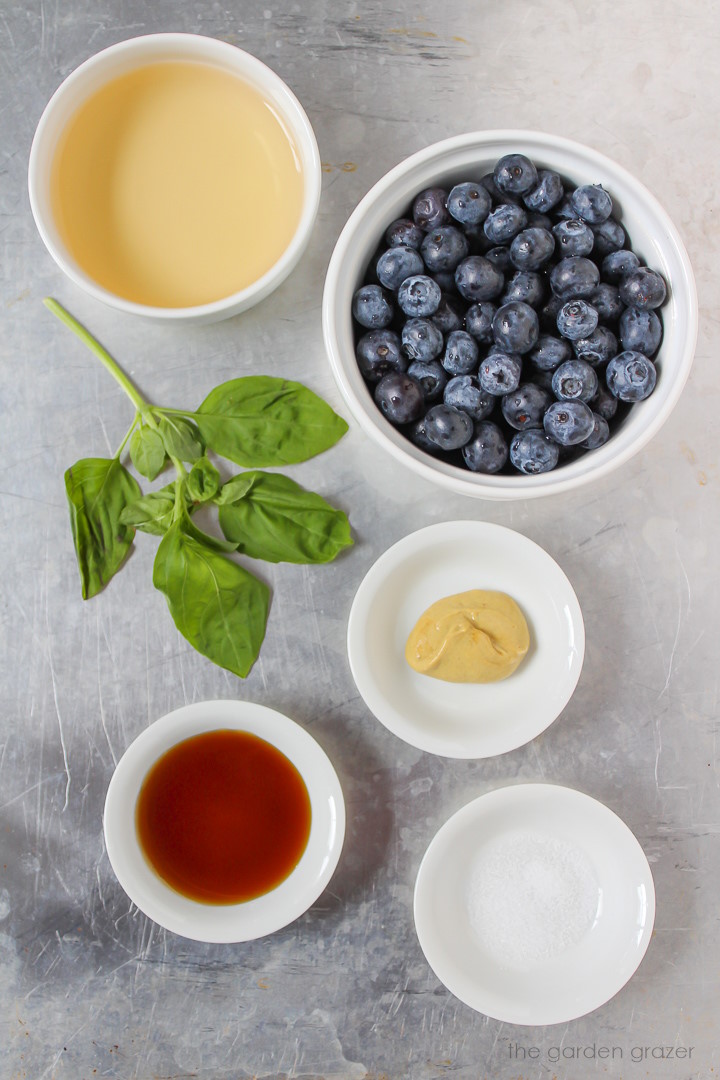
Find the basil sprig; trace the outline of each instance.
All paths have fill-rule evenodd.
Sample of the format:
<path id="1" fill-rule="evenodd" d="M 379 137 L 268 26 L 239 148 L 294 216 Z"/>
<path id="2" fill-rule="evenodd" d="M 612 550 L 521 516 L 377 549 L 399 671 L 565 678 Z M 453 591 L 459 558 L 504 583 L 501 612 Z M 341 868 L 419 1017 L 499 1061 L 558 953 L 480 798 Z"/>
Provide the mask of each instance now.
<path id="1" fill-rule="evenodd" d="M 197 651 L 240 677 L 246 677 L 257 658 L 265 633 L 270 601 L 269 587 L 231 556 L 234 552 L 271 562 L 328 563 L 353 542 L 347 515 L 283 475 L 258 471 L 262 467 L 301 462 L 333 446 L 348 426 L 324 401 L 300 383 L 261 375 L 235 379 L 215 387 L 195 411 L 159 407 L 145 400 L 106 350 L 57 302 L 48 298 L 44 303 L 90 348 L 125 391 L 135 407 L 134 420 L 113 459 L 82 459 L 65 472 L 65 481 L 83 598 L 95 596 L 122 566 L 138 529 L 161 537 L 153 568 L 153 583 L 165 596 L 176 627 Z M 120 461 L 126 447 L 135 470 L 152 481 L 171 463 L 176 478 L 160 490 L 146 493 Z M 200 530 L 191 518 L 200 505 L 216 505 L 224 540 Z M 249 469 L 222 483 L 219 471 L 206 454 L 210 451 Z"/>

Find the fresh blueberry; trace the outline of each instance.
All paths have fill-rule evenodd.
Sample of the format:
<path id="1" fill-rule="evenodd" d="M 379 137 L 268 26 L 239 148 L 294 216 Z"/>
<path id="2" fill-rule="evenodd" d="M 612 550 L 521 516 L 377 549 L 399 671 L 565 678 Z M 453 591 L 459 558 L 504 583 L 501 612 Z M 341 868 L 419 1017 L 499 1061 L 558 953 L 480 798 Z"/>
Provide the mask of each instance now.
<path id="1" fill-rule="evenodd" d="M 485 257 L 493 266 L 504 274 L 510 273 L 514 269 L 510 255 L 510 251 L 508 247 L 503 245 L 497 245 L 486 250 Z"/>
<path id="2" fill-rule="evenodd" d="M 557 334 L 557 316 L 565 301 L 562 298 L 552 294 L 541 309 L 539 314 L 541 326 L 546 330 L 554 334 Z"/>
<path id="3" fill-rule="evenodd" d="M 543 302 L 545 295 L 544 279 L 539 273 L 532 271 L 518 270 L 506 284 L 505 290 L 501 298 L 502 304 L 517 300 L 536 308 Z"/>
<path id="4" fill-rule="evenodd" d="M 529 359 L 535 368 L 541 371 L 553 371 L 561 364 L 572 357 L 571 346 L 567 340 L 547 333 L 541 333 L 536 344 L 529 354 Z"/>
<path id="5" fill-rule="evenodd" d="M 524 205 L 530 210 L 545 214 L 551 210 L 562 200 L 564 193 L 562 181 L 559 175 L 555 171 L 542 169 L 538 173 L 538 184 L 523 196 Z"/>
<path id="6" fill-rule="evenodd" d="M 612 199 L 602 186 L 593 184 L 579 186 L 571 193 L 571 202 L 577 217 L 591 225 L 598 225 L 608 219 L 613 209 Z"/>
<path id="7" fill-rule="evenodd" d="M 417 318 L 409 318 L 402 328 L 402 350 L 410 360 L 430 361 L 439 356 L 443 348 L 443 336 L 440 330 L 429 319 Z"/>
<path id="8" fill-rule="evenodd" d="M 474 376 L 468 375 L 459 375 L 449 380 L 445 388 L 443 398 L 445 404 L 464 411 L 474 420 L 485 420 L 492 412 L 495 405 L 496 398 L 482 389 Z"/>
<path id="9" fill-rule="evenodd" d="M 625 275 L 640 266 L 638 256 L 631 250 L 622 249 L 609 252 L 603 259 L 601 268 L 603 280 L 613 284 L 618 284 Z"/>
<path id="10" fill-rule="evenodd" d="M 498 245 L 507 243 L 526 227 L 527 221 L 526 212 L 520 207 L 510 203 L 503 203 L 496 207 L 485 220 L 483 227 L 485 235 L 491 243 Z"/>
<path id="11" fill-rule="evenodd" d="M 652 361 L 641 352 L 628 350 L 619 354 L 610 361 L 606 370 L 606 382 L 611 393 L 621 401 L 632 402 L 643 400 L 651 394 L 656 384 L 656 370 Z"/>
<path id="12" fill-rule="evenodd" d="M 551 259 L 555 248 L 555 240 L 552 233 L 545 229 L 537 228 L 526 228 L 513 239 L 510 248 L 510 257 L 513 264 L 517 269 L 532 271 L 537 270 Z"/>
<path id="13" fill-rule="evenodd" d="M 509 192 L 502 191 L 496 184 L 492 173 L 488 173 L 481 178 L 480 183 L 490 195 L 493 204 L 498 204 L 510 202 L 520 206 L 522 197 Z"/>
<path id="14" fill-rule="evenodd" d="M 573 299 L 564 304 L 557 316 L 557 328 L 562 336 L 572 341 L 585 338 L 595 330 L 599 322 L 597 310 L 582 299 Z"/>
<path id="15" fill-rule="evenodd" d="M 477 370 L 479 354 L 479 349 L 475 338 L 465 331 L 457 330 L 450 333 L 447 337 L 444 356 L 442 360 L 442 364 L 446 371 L 452 375 L 464 375 L 473 373 Z"/>
<path id="16" fill-rule="evenodd" d="M 399 245 L 385 251 L 378 259 L 376 267 L 377 277 L 381 284 L 392 291 L 397 291 L 402 283 L 407 277 L 423 274 L 425 267 L 421 256 L 416 250 L 404 245 Z"/>
<path id="17" fill-rule="evenodd" d="M 439 447 L 427 437 L 425 425 L 425 416 L 422 416 L 407 429 L 407 435 L 412 442 L 421 449 L 426 452 L 435 455 L 439 453 Z"/>
<path id="18" fill-rule="evenodd" d="M 501 402 L 501 410 L 506 421 L 513 429 L 520 430 L 542 427 L 543 416 L 551 401 L 550 393 L 533 383 L 526 383 L 521 385 L 514 391 L 505 395 Z"/>
<path id="19" fill-rule="evenodd" d="M 563 257 L 584 256 L 589 255 L 593 248 L 594 242 L 594 234 L 588 225 L 576 218 L 561 219 L 554 227 L 552 231 L 558 246 L 559 254 Z"/>
<path id="20" fill-rule="evenodd" d="M 492 263 L 482 256 L 469 256 L 460 263 L 455 272 L 455 283 L 460 294 L 467 300 L 473 303 L 486 300 L 491 300 L 501 293 L 504 282 L 504 276 Z"/>
<path id="21" fill-rule="evenodd" d="M 473 421 L 466 412 L 444 404 L 440 404 L 432 407 L 425 415 L 425 431 L 428 438 L 440 448 L 447 451 L 459 449 L 471 440 L 473 432 Z"/>
<path id="22" fill-rule="evenodd" d="M 587 404 L 580 400 L 558 401 L 550 405 L 544 416 L 543 423 L 545 433 L 557 443 L 563 446 L 570 446 L 580 443 L 590 436 L 594 426 L 593 413 Z"/>
<path id="23" fill-rule="evenodd" d="M 384 376 L 375 388 L 374 396 L 377 404 L 388 420 L 395 425 L 403 425 L 418 419 L 425 410 L 425 403 L 422 389 L 418 381 L 405 373 L 393 372 Z"/>
<path id="24" fill-rule="evenodd" d="M 443 188 L 433 187 L 424 190 L 416 198 L 413 204 L 413 219 L 416 225 L 427 231 L 450 224 L 452 219 L 446 208 L 448 194 Z"/>
<path id="25" fill-rule="evenodd" d="M 499 472 L 507 462 L 508 454 L 508 446 L 500 428 L 492 421 L 482 420 L 475 425 L 472 439 L 462 449 L 462 455 L 467 467 L 474 472 L 493 474 Z"/>
<path id="26" fill-rule="evenodd" d="M 531 373 L 534 383 L 540 388 L 547 391 L 552 398 L 552 378 L 553 372 L 548 370 L 533 369 Z"/>
<path id="27" fill-rule="evenodd" d="M 469 255 L 469 244 L 464 234 L 457 228 L 451 225 L 434 229 L 428 232 L 421 246 L 421 253 L 426 266 L 431 272 L 454 272 L 461 260 Z"/>
<path id="28" fill-rule="evenodd" d="M 479 383 L 483 390 L 495 396 L 501 396 L 514 390 L 519 386 L 522 370 L 522 362 L 520 356 L 510 353 L 496 352 L 488 354 L 479 366 L 478 377 Z"/>
<path id="29" fill-rule="evenodd" d="M 393 306 L 381 287 L 377 285 L 370 284 L 361 287 L 355 292 L 352 303 L 352 313 L 356 321 L 362 326 L 369 329 L 383 329 L 391 323 L 394 313 Z"/>
<path id="30" fill-rule="evenodd" d="M 604 282 L 600 282 L 588 297 L 589 303 L 597 310 L 600 321 L 604 323 L 615 324 L 620 317 L 624 309 L 624 305 L 620 298 L 617 286 Z"/>
<path id="31" fill-rule="evenodd" d="M 538 174 L 535 165 L 525 156 L 521 154 L 510 154 L 504 156 L 497 162 L 493 171 L 493 176 L 495 183 L 500 190 L 518 195 L 525 195 L 536 187 L 538 183 Z"/>
<path id="32" fill-rule="evenodd" d="M 620 298 L 624 304 L 644 310 L 655 309 L 664 303 L 667 293 L 666 285 L 662 277 L 655 271 L 646 267 L 639 267 L 624 276 L 619 287 Z"/>
<path id="33" fill-rule="evenodd" d="M 541 429 L 532 428 L 525 431 L 518 432 L 511 441 L 509 453 L 511 463 L 519 471 L 525 474 L 533 475 L 549 471 L 556 467 L 559 457 L 559 447 Z"/>
<path id="34" fill-rule="evenodd" d="M 598 268 L 595 263 L 584 257 L 574 256 L 561 259 L 552 269 L 550 275 L 550 283 L 553 293 L 565 301 L 572 299 L 589 297 L 599 283 L 600 277 Z"/>
<path id="35" fill-rule="evenodd" d="M 566 193 L 560 203 L 556 205 L 553 212 L 556 217 L 560 219 L 574 219 L 578 217 L 574 210 L 571 198 L 571 193 Z"/>
<path id="36" fill-rule="evenodd" d="M 588 437 L 580 444 L 583 448 L 592 450 L 601 447 L 608 439 L 610 434 L 609 427 L 607 420 L 599 414 L 593 413 L 593 418 L 594 422 L 593 429 Z"/>
<path id="37" fill-rule="evenodd" d="M 501 306 L 498 310 L 493 321 L 493 332 L 495 343 L 506 352 L 523 354 L 530 351 L 536 343 L 539 335 L 539 322 L 537 313 L 529 305 L 519 301 L 513 301 Z"/>
<path id="38" fill-rule="evenodd" d="M 496 306 L 488 302 L 481 302 L 470 306 L 466 311 L 464 320 L 465 328 L 479 342 L 489 343 L 493 341 L 492 326 L 493 320 L 497 310 Z"/>
<path id="39" fill-rule="evenodd" d="M 406 373 L 418 381 L 423 391 L 425 402 L 431 404 L 442 399 L 447 381 L 447 375 L 441 364 L 436 360 L 426 362 L 417 360 L 410 364 Z"/>
<path id="40" fill-rule="evenodd" d="M 443 293 L 437 310 L 431 317 L 433 322 L 443 334 L 448 334 L 455 330 L 461 329 L 463 325 L 463 315 L 464 305 L 453 296 Z"/>
<path id="41" fill-rule="evenodd" d="M 425 317 L 435 314 L 440 304 L 442 295 L 440 287 L 433 279 L 424 275 L 415 275 L 405 279 L 400 286 L 397 299 L 399 308 L 408 316 Z"/>
<path id="42" fill-rule="evenodd" d="M 453 218 L 465 226 L 482 224 L 490 211 L 491 205 L 491 197 L 485 188 L 480 184 L 466 182 L 454 186 L 448 195 L 447 204 L 447 209 Z"/>
<path id="43" fill-rule="evenodd" d="M 391 372 L 404 372 L 407 367 L 407 360 L 401 351 L 401 341 L 397 334 L 387 329 L 380 329 L 371 331 L 359 339 L 356 348 L 356 355 L 358 366 L 363 377 L 367 382 L 374 384 L 380 381 L 382 377 Z"/>
<path id="44" fill-rule="evenodd" d="M 593 412 L 599 415 L 607 421 L 611 421 L 617 412 L 618 404 L 618 399 L 611 394 L 604 385 L 599 384 L 597 393 L 588 403 Z"/>
<path id="45" fill-rule="evenodd" d="M 624 248 L 627 238 L 624 228 L 614 218 L 609 218 L 605 221 L 592 227 L 594 238 L 594 246 L 593 253 L 595 257 L 601 259 L 614 251 Z"/>
<path id="46" fill-rule="evenodd" d="M 618 353 L 618 345 L 617 338 L 606 326 L 598 326 L 591 334 L 584 338 L 573 342 L 574 351 L 576 356 L 594 367 L 607 362 Z"/>
<path id="47" fill-rule="evenodd" d="M 388 247 L 394 247 L 402 245 L 418 250 L 425 235 L 422 229 L 417 226 L 413 221 L 406 219 L 398 219 L 389 226 L 385 233 L 385 240 Z"/>
<path id="48" fill-rule="evenodd" d="M 552 390 L 558 400 L 563 401 L 574 401 L 589 402 L 594 396 L 598 388 L 598 378 L 593 368 L 583 360 L 572 358 L 559 366 L 552 375 Z"/>
<path id="49" fill-rule="evenodd" d="M 662 335 L 662 323 L 654 311 L 634 308 L 626 308 L 622 315 L 619 324 L 619 335 L 623 349 L 636 351 L 652 357 L 659 347 Z"/>

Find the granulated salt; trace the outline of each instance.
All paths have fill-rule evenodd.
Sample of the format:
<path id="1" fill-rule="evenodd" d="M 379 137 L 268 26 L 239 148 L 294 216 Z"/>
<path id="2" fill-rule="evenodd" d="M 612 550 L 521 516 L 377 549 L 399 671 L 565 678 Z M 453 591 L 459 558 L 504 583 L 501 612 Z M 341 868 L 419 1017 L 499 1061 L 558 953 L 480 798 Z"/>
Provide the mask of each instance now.
<path id="1" fill-rule="evenodd" d="M 472 865 L 467 896 L 467 906 L 471 926 L 484 950 L 503 967 L 526 969 L 556 956 L 577 944 L 591 927 L 597 912 L 599 896 L 599 886 L 591 863 L 583 850 L 562 840 L 538 833 L 512 832 L 485 844 Z"/>

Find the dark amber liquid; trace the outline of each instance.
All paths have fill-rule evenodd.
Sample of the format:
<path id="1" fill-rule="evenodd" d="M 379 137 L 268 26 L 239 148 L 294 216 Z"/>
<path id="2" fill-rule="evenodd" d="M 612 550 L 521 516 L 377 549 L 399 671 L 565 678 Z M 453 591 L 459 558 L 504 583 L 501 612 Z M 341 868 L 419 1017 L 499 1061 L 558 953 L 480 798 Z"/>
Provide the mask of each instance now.
<path id="1" fill-rule="evenodd" d="M 217 730 L 191 737 L 167 751 L 151 768 L 140 790 L 136 806 L 136 825 L 140 844 L 151 866 L 165 882 L 187 897 L 205 903 L 225 904 L 250 900 L 272 890 L 288 876 L 300 860 L 310 835 L 311 809 L 307 788 L 297 769 L 276 747 L 249 733 L 230 730 Z"/>

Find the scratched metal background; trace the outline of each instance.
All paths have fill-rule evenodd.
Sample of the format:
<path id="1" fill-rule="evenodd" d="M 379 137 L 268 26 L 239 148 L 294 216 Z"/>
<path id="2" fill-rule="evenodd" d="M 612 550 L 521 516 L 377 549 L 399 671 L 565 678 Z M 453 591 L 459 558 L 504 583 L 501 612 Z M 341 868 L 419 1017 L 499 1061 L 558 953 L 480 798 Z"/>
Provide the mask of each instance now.
<path id="1" fill-rule="evenodd" d="M 718 350 L 718 53 L 719 4 L 589 0 L 365 2 L 264 0 L 263 4 L 176 0 L 3 0 L 0 4 L 0 198 L 2 269 L 0 529 L 2 558 L 0 777 L 0 1074 L 3 1080 L 324 1078 L 330 1080 L 464 1078 L 715 1077 L 719 1063 L 718 778 Z M 62 484 L 63 470 L 78 457 L 113 452 L 130 419 L 128 402 L 97 363 L 40 305 L 44 294 L 56 295 L 96 332 L 151 397 L 163 404 L 193 404 L 225 378 L 258 371 L 301 379 L 341 408 L 321 341 L 320 304 L 324 272 L 337 235 L 360 196 L 399 158 L 446 135 L 489 126 L 533 126 L 586 141 L 621 162 L 654 190 L 682 231 L 696 268 L 703 314 L 696 363 L 687 389 L 664 431 L 620 473 L 579 493 L 526 504 L 486 505 L 443 493 L 390 464 L 355 427 L 335 450 L 292 471 L 349 511 L 358 543 L 329 568 L 264 568 L 275 597 L 262 658 L 244 684 L 197 656 L 177 633 L 150 581 L 155 539 L 141 535 L 123 575 L 92 603 L 80 600 Z M 91 53 L 131 35 L 170 29 L 209 34 L 248 48 L 278 71 L 302 99 L 316 130 L 326 173 L 319 222 L 301 269 L 270 299 L 246 315 L 218 326 L 180 331 L 133 321 L 92 301 L 61 277 L 35 233 L 24 188 L 29 144 L 43 105 L 62 78 Z M 103 797 L 116 760 L 147 723 L 178 705 L 217 696 L 251 699 L 285 711 L 307 727 L 332 757 L 345 789 L 349 819 L 346 847 L 331 886 L 306 915 L 281 933 L 245 946 L 198 945 L 163 932 L 131 906 L 110 871 L 101 831 Z M 520 778 L 572 784 L 607 803 L 633 827 L 653 865 L 658 895 L 656 933 L 639 973 L 615 999 L 585 1019 L 551 1030 L 514 1028 L 475 1014 L 445 991 L 426 964 L 415 936 L 410 902 L 419 859 L 437 828 L 464 802 L 498 784 Z M 438 760 L 400 743 L 373 720 L 354 689 L 343 643 L 353 591 L 377 555 L 413 528 L 457 517 L 479 517 L 515 527 L 543 545 L 570 575 L 584 609 L 589 647 L 578 691 L 560 719 L 529 747 L 480 763 Z M 633 1062 L 633 1046 L 693 1045 L 692 1060 Z M 623 1059 L 553 1063 L 557 1051 L 594 1045 L 622 1048 Z M 539 1057 L 523 1063 L 510 1058 L 512 1042 L 539 1047 Z"/>

